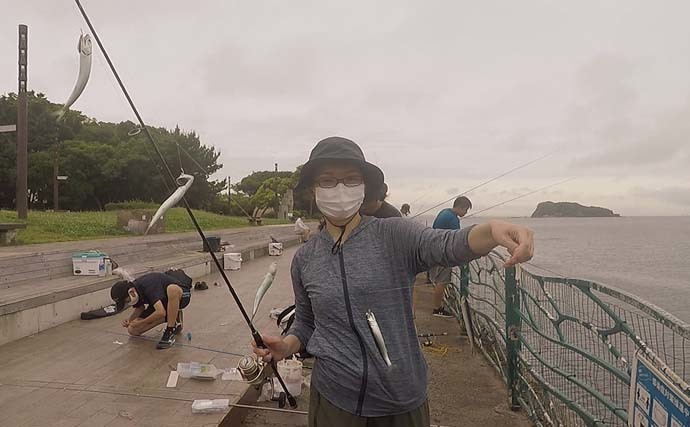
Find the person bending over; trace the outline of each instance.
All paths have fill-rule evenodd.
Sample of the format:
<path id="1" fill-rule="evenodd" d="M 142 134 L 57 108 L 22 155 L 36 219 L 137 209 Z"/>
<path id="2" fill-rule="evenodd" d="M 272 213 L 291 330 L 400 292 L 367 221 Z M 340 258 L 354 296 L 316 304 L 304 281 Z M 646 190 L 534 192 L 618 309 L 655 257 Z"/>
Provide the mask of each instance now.
<path id="1" fill-rule="evenodd" d="M 111 297 L 119 306 L 130 302 L 134 310 L 128 319 L 122 320 L 122 326 L 126 328 L 131 336 L 138 336 L 163 323 L 167 323 L 165 331 L 157 345 L 158 350 L 171 347 L 175 341 L 174 335 L 179 334 L 182 330 L 183 326 L 181 310 L 189 304 L 191 296 L 190 288 L 184 285 L 177 279 L 167 274 L 155 272 L 146 274 L 132 281 L 118 281 L 111 287 Z"/>

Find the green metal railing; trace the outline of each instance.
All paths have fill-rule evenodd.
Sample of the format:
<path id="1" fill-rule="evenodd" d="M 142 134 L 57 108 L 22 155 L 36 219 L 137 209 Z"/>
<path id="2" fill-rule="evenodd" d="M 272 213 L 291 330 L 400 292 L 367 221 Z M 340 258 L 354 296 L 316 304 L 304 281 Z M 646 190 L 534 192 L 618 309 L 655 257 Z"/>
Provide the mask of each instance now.
<path id="1" fill-rule="evenodd" d="M 455 271 L 453 284 L 446 287 L 446 304 L 466 329 L 471 343 L 482 352 L 506 382 L 510 404 L 513 409 L 523 408 L 537 426 L 626 426 L 632 364 L 635 352 L 642 352 L 664 371 L 675 384 L 690 395 L 690 326 L 651 304 L 631 294 L 589 281 L 537 275 L 522 268 L 503 268 L 504 259 L 498 253 L 493 253 Z"/>

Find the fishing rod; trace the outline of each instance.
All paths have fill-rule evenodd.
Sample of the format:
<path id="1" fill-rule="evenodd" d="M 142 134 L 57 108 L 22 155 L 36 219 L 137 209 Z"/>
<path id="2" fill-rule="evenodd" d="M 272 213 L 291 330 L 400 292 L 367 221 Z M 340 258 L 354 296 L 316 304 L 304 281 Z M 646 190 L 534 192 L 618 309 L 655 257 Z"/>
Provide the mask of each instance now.
<path id="1" fill-rule="evenodd" d="M 515 197 L 504 201 L 481 210 L 476 212 L 474 212 L 470 215 L 465 216 L 464 218 L 470 218 L 475 216 L 481 213 L 516 200 L 526 197 L 533 194 L 564 183 L 574 180 L 576 178 L 569 178 L 562 181 L 545 186 L 524 194 Z"/>
<path id="2" fill-rule="evenodd" d="M 174 185 L 176 185 L 176 179 L 152 135 L 142 118 L 131 97 L 117 71 L 97 33 L 81 3 L 80 0 L 74 0 L 80 12 L 94 37 L 110 68 L 141 127 L 147 138 L 153 147 Z M 266 347 L 260 334 L 249 317 L 240 299 L 232 285 L 217 257 L 213 251 L 208 251 L 216 267 L 227 286 L 249 329 L 258 348 L 266 348 Z M 182 196 L 182 201 L 187 212 L 196 230 L 204 243 L 207 247 L 211 247 L 188 202 L 184 196 Z M 277 369 L 276 361 L 272 357 L 270 364 L 273 369 L 274 373 L 285 393 L 288 402 L 292 408 L 297 407 L 297 402 L 288 389 Z"/>
<path id="3" fill-rule="evenodd" d="M 488 184 L 509 174 L 524 168 L 530 165 L 551 155 L 553 153 L 549 153 L 542 156 L 520 165 L 496 176 L 473 187 L 457 195 L 452 197 L 429 208 L 411 217 L 413 219 L 436 208 L 457 198 L 468 193 Z"/>

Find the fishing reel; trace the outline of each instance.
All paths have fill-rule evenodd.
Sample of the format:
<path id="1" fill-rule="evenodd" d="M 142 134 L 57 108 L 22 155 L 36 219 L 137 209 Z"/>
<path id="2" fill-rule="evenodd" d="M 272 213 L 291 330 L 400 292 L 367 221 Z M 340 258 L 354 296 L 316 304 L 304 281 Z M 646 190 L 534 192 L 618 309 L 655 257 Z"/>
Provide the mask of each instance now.
<path id="1" fill-rule="evenodd" d="M 238 363 L 237 368 L 244 381 L 253 386 L 258 390 L 263 390 L 265 384 L 268 384 L 269 399 L 273 401 L 277 401 L 280 408 L 285 408 L 288 398 L 277 378 L 271 375 L 272 371 L 271 365 L 263 361 L 260 357 L 244 356 Z M 296 407 L 296 403 L 290 405 Z M 279 391 L 276 398 L 276 391 Z M 295 399 L 291 397 L 293 401 Z"/>
<path id="2" fill-rule="evenodd" d="M 237 369 L 244 380 L 246 382 L 259 388 L 266 380 L 265 371 L 267 364 L 257 357 L 248 356 L 244 356 L 238 363 Z"/>

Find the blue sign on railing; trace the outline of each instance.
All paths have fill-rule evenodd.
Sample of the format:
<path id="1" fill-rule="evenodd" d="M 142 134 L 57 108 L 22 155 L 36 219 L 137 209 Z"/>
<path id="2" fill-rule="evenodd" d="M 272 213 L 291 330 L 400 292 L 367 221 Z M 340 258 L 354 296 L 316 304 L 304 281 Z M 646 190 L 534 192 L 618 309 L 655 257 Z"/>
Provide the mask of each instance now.
<path id="1" fill-rule="evenodd" d="M 628 426 L 637 427 L 690 427 L 690 398 L 685 394 L 648 360 L 643 356 L 639 354 L 635 357 L 631 386 Z"/>

